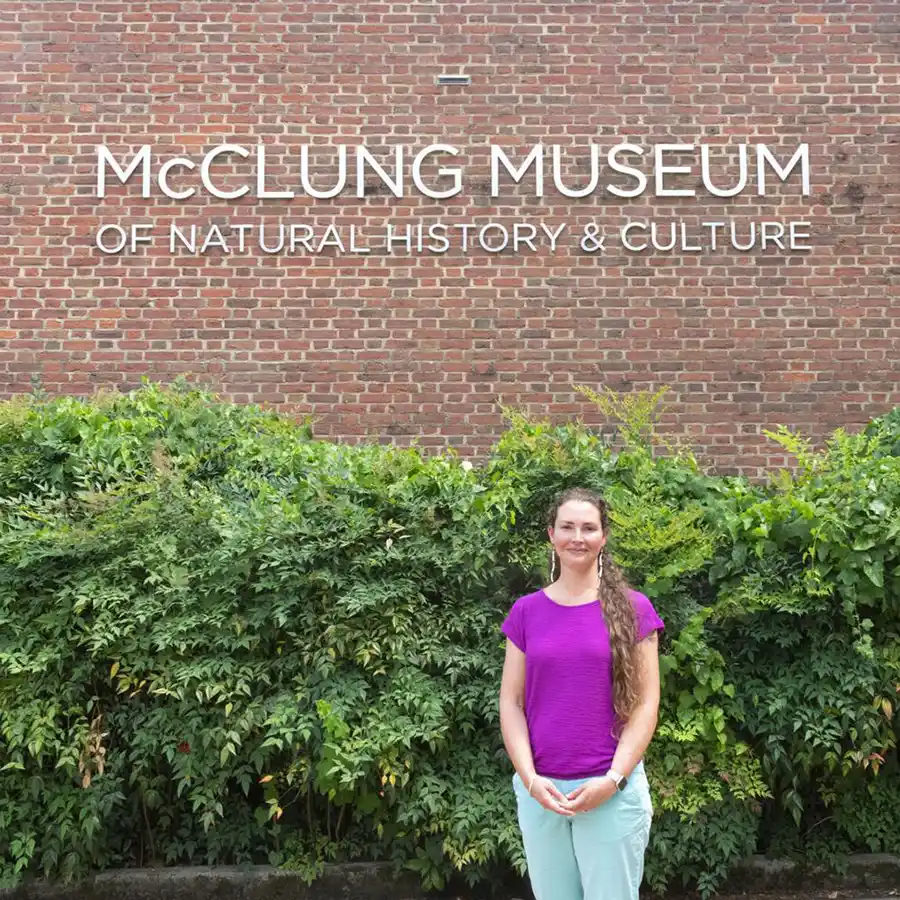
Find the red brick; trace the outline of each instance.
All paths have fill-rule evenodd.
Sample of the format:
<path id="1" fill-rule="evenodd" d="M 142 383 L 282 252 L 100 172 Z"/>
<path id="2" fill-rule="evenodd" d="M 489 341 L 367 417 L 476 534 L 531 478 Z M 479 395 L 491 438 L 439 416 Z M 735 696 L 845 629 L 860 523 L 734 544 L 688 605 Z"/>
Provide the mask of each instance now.
<path id="1" fill-rule="evenodd" d="M 749 475 L 789 461 L 761 432 L 782 422 L 820 440 L 835 426 L 855 426 L 900 401 L 896 360 L 900 358 L 900 255 L 894 209 L 900 185 L 893 129 L 900 107 L 900 57 L 879 26 L 886 4 L 847 3 L 837 18 L 829 0 L 809 0 L 779 16 L 753 12 L 737 17 L 711 3 L 695 16 L 669 4 L 638 0 L 623 18 L 588 5 L 485 0 L 441 8 L 407 1 L 362 6 L 350 17 L 343 2 L 228 4 L 211 0 L 134 5 L 71 0 L 57 17 L 21 0 L 0 0 L 1 117 L 5 149 L 0 164 L 0 396 L 29 390 L 36 374 L 51 393 L 83 393 L 103 385 L 135 386 L 143 373 L 166 382 L 181 372 L 199 373 L 228 398 L 316 416 L 319 436 L 453 447 L 479 456 L 503 428 L 503 405 L 554 418 L 602 424 L 602 416 L 574 391 L 578 384 L 640 391 L 670 384 L 662 429 L 694 443 L 704 464 Z M 406 196 L 354 198 L 352 166 L 347 190 L 334 200 L 218 200 L 199 193 L 190 201 L 140 197 L 139 180 L 111 185 L 104 201 L 93 196 L 95 147 L 104 142 L 117 154 L 149 141 L 161 160 L 184 154 L 198 162 L 206 149 L 227 141 L 247 146 L 252 158 L 219 157 L 213 180 L 227 189 L 252 179 L 256 142 L 268 145 L 270 186 L 299 188 L 298 146 L 311 142 L 326 167 L 313 181 L 328 186 L 332 143 L 367 143 L 382 161 L 386 144 L 459 146 L 465 189 L 449 201 L 418 197 L 406 172 Z M 579 150 L 623 141 L 710 144 L 716 184 L 733 183 L 725 160 L 738 142 L 811 146 L 812 194 L 803 198 L 790 183 L 757 198 L 753 182 L 738 198 L 654 198 L 651 187 L 639 198 L 565 199 L 552 190 L 548 163 L 544 198 L 533 197 L 531 176 L 491 198 L 489 142 L 520 155 L 535 143 L 562 144 L 566 185 L 585 185 L 589 173 Z M 426 254 L 264 254 L 249 234 L 244 254 L 168 252 L 169 224 L 265 224 L 269 241 L 279 221 L 356 227 L 373 235 L 387 223 L 569 222 L 557 250 Z M 592 220 L 612 229 L 628 221 L 810 220 L 812 249 L 803 253 L 736 251 L 581 254 L 572 239 Z M 93 244 L 102 224 L 150 223 L 154 244 L 105 256 Z M 469 87 L 437 87 L 436 74 L 459 69 L 473 75 Z M 199 187 L 199 173 L 172 171 L 171 185 Z M 673 185 L 698 185 L 694 175 L 670 177 Z"/>

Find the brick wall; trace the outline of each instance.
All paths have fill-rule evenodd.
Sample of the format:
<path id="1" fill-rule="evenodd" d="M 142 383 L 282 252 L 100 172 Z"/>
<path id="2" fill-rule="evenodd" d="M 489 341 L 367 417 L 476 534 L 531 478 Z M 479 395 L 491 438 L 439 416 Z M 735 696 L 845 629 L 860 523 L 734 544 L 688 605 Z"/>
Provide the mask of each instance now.
<path id="1" fill-rule="evenodd" d="M 665 429 L 691 440 L 711 467 L 754 474 L 784 460 L 761 430 L 783 422 L 819 439 L 837 426 L 858 424 L 900 401 L 900 247 L 900 4 L 893 2 L 700 3 L 394 2 L 84 2 L 0 2 L 0 394 L 26 392 L 37 377 L 50 392 L 85 394 L 100 386 L 134 387 L 144 375 L 163 382 L 187 372 L 238 401 L 258 401 L 317 416 L 319 435 L 454 447 L 476 455 L 502 430 L 501 406 L 604 424 L 574 389 L 579 384 L 634 390 L 671 385 Z M 810 194 L 793 175 L 758 196 L 754 183 L 725 200 L 699 188 L 699 152 L 682 157 L 692 174 L 669 176 L 671 187 L 697 187 L 696 196 L 654 196 L 653 183 L 640 197 L 622 198 L 602 189 L 577 200 L 549 188 L 536 198 L 533 172 L 491 197 L 490 144 L 520 163 L 534 144 L 562 146 L 563 175 L 572 188 L 588 183 L 591 142 L 605 150 L 625 139 L 649 149 L 664 143 L 707 145 L 719 185 L 735 183 L 737 146 L 764 143 L 786 160 L 802 141 L 810 145 Z M 734 221 L 742 230 L 761 220 L 810 222 L 809 250 L 629 251 L 613 242 L 600 253 L 585 253 L 574 238 L 591 221 L 612 232 L 632 220 L 682 223 L 693 233 L 707 220 Z M 313 199 L 300 191 L 300 146 L 310 145 L 310 178 L 322 189 L 334 182 L 337 144 L 364 145 L 388 168 L 396 143 L 415 151 L 435 142 L 459 147 L 460 157 L 429 160 L 422 177 L 436 187 L 438 162 L 463 168 L 464 190 L 452 199 L 426 198 L 407 181 L 399 199 L 369 169 L 363 199 L 350 187 L 333 199 Z M 567 241 L 504 251 L 388 252 L 378 238 L 387 225 L 567 223 Z M 371 252 L 264 252 L 249 241 L 245 252 L 169 250 L 171 224 L 205 230 L 215 223 L 233 244 L 239 223 L 270 228 L 270 246 L 280 225 L 358 227 Z M 97 196 L 97 145 L 126 161 L 144 144 L 152 145 L 155 166 L 182 155 L 198 165 L 171 171 L 171 189 L 198 188 L 189 200 L 171 200 L 157 187 L 144 199 L 139 174 Z M 211 170 L 222 189 L 255 184 L 256 144 L 266 144 L 269 190 L 295 188 L 294 199 L 218 199 L 203 191 L 198 168 L 205 151 L 225 142 L 246 146 L 253 157 L 221 156 Z M 150 243 L 112 255 L 96 248 L 97 230 L 108 224 L 149 226 Z M 470 86 L 438 87 L 437 74 L 464 71 Z"/>

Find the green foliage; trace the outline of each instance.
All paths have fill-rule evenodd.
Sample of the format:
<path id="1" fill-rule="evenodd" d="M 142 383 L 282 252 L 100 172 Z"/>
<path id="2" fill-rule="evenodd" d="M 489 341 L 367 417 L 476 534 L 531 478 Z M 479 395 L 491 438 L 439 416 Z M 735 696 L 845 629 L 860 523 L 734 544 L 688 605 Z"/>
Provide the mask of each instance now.
<path id="1" fill-rule="evenodd" d="M 895 408 L 887 413 L 874 419 L 868 424 L 863 433 L 867 436 L 874 438 L 875 442 L 874 454 L 879 456 L 884 455 L 900 456 L 900 408 Z"/>
<path id="2" fill-rule="evenodd" d="M 310 427 L 253 407 L 237 407 L 185 386 L 149 386 L 126 396 L 101 394 L 90 402 L 39 396 L 0 407 L 0 886 L 37 872 L 63 878 L 125 865 L 272 862 L 317 878 L 327 862 L 383 858 L 439 889 L 458 877 L 473 885 L 525 867 L 497 708 L 503 642 L 498 627 L 514 597 L 547 579 L 546 509 L 557 491 L 576 484 L 597 489 L 612 503 L 611 550 L 634 585 L 652 598 L 663 617 L 661 722 L 646 757 L 656 813 L 646 878 L 656 891 L 676 880 L 712 893 L 736 861 L 755 850 L 837 857 L 854 849 L 896 851 L 896 811 L 897 709 L 900 686 L 900 466 L 891 429 L 882 423 L 855 437 L 838 432 L 821 453 L 782 429 L 772 434 L 799 462 L 766 486 L 705 475 L 683 447 L 658 452 L 652 424 L 660 396 L 582 392 L 612 419 L 621 419 L 617 449 L 582 424 L 552 425 L 509 412 L 509 426 L 483 466 L 382 446 L 341 446 L 313 440 Z"/>

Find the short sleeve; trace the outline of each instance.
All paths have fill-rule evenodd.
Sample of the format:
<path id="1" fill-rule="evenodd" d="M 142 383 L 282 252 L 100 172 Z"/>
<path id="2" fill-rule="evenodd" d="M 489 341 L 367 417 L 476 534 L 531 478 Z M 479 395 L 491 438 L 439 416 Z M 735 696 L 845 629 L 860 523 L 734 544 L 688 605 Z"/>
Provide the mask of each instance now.
<path id="1" fill-rule="evenodd" d="M 520 600 L 516 600 L 500 629 L 522 652 L 526 652 L 525 632 L 523 610 L 523 605 Z"/>
<path id="2" fill-rule="evenodd" d="M 664 630 L 664 623 L 647 596 L 637 591 L 632 591 L 631 595 L 637 617 L 638 631 L 637 641 L 641 641 L 653 632 Z"/>

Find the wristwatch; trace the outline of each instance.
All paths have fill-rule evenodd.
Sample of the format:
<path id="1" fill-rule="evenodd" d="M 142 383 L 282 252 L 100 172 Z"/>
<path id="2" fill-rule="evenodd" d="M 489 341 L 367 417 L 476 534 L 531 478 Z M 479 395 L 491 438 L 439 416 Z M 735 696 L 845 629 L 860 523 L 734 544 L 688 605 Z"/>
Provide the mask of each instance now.
<path id="1" fill-rule="evenodd" d="M 618 792 L 624 791 L 627 785 L 627 778 L 623 775 L 611 769 L 606 774 L 614 783 Z"/>

